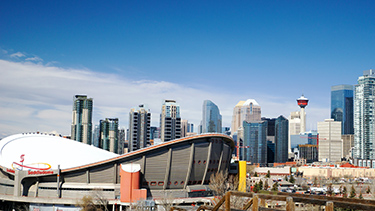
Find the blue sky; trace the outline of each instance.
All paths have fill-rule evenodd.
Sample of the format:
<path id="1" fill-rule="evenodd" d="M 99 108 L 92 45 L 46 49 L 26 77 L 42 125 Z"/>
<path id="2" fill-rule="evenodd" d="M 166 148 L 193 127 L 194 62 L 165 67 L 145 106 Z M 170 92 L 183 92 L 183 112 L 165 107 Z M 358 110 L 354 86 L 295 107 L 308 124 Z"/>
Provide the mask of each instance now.
<path id="1" fill-rule="evenodd" d="M 55 130 L 63 134 L 70 134 L 72 98 L 74 94 L 86 94 L 94 99 L 94 124 L 105 117 L 119 117 L 121 126 L 127 127 L 129 108 L 145 102 L 151 108 L 153 125 L 157 125 L 162 99 L 176 99 L 180 104 L 182 117 L 198 125 L 201 118 L 202 100 L 209 99 L 216 103 L 222 112 L 224 125 L 229 127 L 233 108 L 239 101 L 254 97 L 262 107 L 262 116 L 275 117 L 282 114 L 287 117 L 291 111 L 298 110 L 295 100 L 303 93 L 311 100 L 307 112 L 307 129 L 316 129 L 316 122 L 329 118 L 330 96 L 330 86 L 340 84 L 355 84 L 363 70 L 374 68 L 375 3 L 371 1 L 107 1 L 0 1 L 0 77 L 3 81 L 0 85 L 0 136 L 37 130 L 49 132 Z"/>

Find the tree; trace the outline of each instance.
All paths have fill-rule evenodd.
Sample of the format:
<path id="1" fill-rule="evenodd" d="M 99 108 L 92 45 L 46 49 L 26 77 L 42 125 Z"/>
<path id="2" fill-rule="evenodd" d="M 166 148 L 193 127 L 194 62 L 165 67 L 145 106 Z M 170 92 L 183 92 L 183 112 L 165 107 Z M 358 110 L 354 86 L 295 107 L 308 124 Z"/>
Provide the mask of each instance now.
<path id="1" fill-rule="evenodd" d="M 272 187 L 272 191 L 278 191 L 278 182 L 275 182 Z"/>
<path id="2" fill-rule="evenodd" d="M 343 189 L 342 193 L 344 198 L 347 198 L 347 189 L 345 185 L 343 188 Z"/>
<path id="3" fill-rule="evenodd" d="M 332 196 L 333 194 L 333 189 L 332 184 L 331 182 L 328 186 L 327 191 L 328 192 L 326 192 L 328 196 Z"/>
<path id="4" fill-rule="evenodd" d="M 318 182 L 317 177 L 314 177 L 313 185 L 316 187 L 318 184 Z"/>
<path id="5" fill-rule="evenodd" d="M 226 182 L 228 175 L 228 173 L 227 172 L 223 173 L 222 171 L 218 172 L 214 173 L 216 174 L 211 174 L 210 179 L 209 188 L 216 194 L 214 195 L 220 196 L 224 196 L 224 195 L 226 192 Z"/>
<path id="6" fill-rule="evenodd" d="M 354 185 L 352 185 L 350 194 L 349 198 L 355 198 L 356 194 L 356 189 L 355 191 Z"/>
<path id="7" fill-rule="evenodd" d="M 173 193 L 164 192 L 164 197 L 160 200 L 159 204 L 163 207 L 165 211 L 167 211 L 171 210 L 172 207 L 177 206 L 178 206 L 178 202 L 177 204 L 174 196 Z M 143 209 L 138 209 L 141 210 L 145 210 Z M 136 207 L 137 209 L 137 205 L 136 203 Z"/>
<path id="8" fill-rule="evenodd" d="M 256 166 L 254 165 L 247 165 L 247 166 L 246 170 L 249 175 L 254 175 Z"/>
<path id="9" fill-rule="evenodd" d="M 254 194 L 255 193 L 259 192 L 260 188 L 259 190 L 259 184 L 257 183 L 255 183 L 253 189 Z"/>
<path id="10" fill-rule="evenodd" d="M 259 190 L 262 190 L 263 188 L 263 182 L 264 181 L 260 180 L 258 186 Z"/>
<path id="11" fill-rule="evenodd" d="M 268 170 L 266 176 L 266 178 L 270 178 L 270 170 Z"/>
<path id="12" fill-rule="evenodd" d="M 362 191 L 361 193 L 360 191 L 359 199 L 363 199 Z"/>
<path id="13" fill-rule="evenodd" d="M 269 186 L 268 181 L 266 178 L 264 185 L 264 190 L 268 190 Z"/>
<path id="14" fill-rule="evenodd" d="M 254 177 L 258 177 L 257 172 L 255 172 L 254 175 Z"/>
<path id="15" fill-rule="evenodd" d="M 343 190 L 342 191 L 343 187 L 341 184 L 339 188 L 339 193 L 342 194 Z"/>
<path id="16" fill-rule="evenodd" d="M 370 186 L 368 186 L 366 192 L 368 194 L 372 193 L 371 192 Z"/>
<path id="17" fill-rule="evenodd" d="M 293 175 L 291 175 L 289 181 L 289 182 L 294 184 L 295 182 L 295 177 L 294 179 Z"/>
<path id="18" fill-rule="evenodd" d="M 209 187 L 214 193 L 214 194 L 219 197 L 215 197 L 213 201 L 213 205 L 216 205 L 220 200 L 226 193 L 228 191 L 238 190 L 239 183 L 238 176 L 228 176 L 228 172 L 223 173 L 222 171 L 218 172 L 214 173 L 216 174 L 211 174 L 210 179 Z M 234 196 L 231 196 L 231 207 L 240 209 L 243 205 L 243 198 Z"/>
<path id="19" fill-rule="evenodd" d="M 106 206 L 99 203 L 100 204 L 96 203 L 99 202 L 91 196 L 87 195 L 86 195 L 75 204 L 83 209 L 81 210 L 84 211 L 99 211 L 108 210 Z"/>

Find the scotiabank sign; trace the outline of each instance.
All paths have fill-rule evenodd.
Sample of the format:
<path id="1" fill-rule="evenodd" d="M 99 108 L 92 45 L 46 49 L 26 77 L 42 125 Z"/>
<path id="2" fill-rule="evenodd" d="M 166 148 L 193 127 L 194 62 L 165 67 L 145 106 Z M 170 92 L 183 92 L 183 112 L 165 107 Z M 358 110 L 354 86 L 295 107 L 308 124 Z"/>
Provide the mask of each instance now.
<path id="1" fill-rule="evenodd" d="M 28 171 L 28 173 L 26 174 L 31 175 L 41 175 L 52 174 L 55 172 L 51 171 Z"/>
<path id="2" fill-rule="evenodd" d="M 16 170 L 11 169 L 8 169 L 7 167 L 6 171 L 10 173 L 13 173 L 14 175 L 15 171 Z"/>
<path id="3" fill-rule="evenodd" d="M 54 174 L 54 172 L 50 170 L 51 171 L 46 171 L 42 170 L 30 171 L 31 170 L 27 171 L 27 175 L 41 175 Z M 15 171 L 15 170 L 7 168 L 6 171 L 6 172 L 11 173 L 13 173 L 14 175 Z"/>

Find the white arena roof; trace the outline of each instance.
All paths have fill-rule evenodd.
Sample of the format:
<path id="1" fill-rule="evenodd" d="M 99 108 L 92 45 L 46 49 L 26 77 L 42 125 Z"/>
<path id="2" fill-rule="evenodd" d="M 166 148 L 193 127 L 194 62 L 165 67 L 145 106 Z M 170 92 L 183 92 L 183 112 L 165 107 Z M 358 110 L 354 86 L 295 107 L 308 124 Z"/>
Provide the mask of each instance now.
<path id="1" fill-rule="evenodd" d="M 0 140 L 0 166 L 8 168 L 23 170 L 38 170 L 57 169 L 59 164 L 61 169 L 71 168 L 109 159 L 120 155 L 89 145 L 57 136 L 41 134 L 16 134 L 18 135 L 13 135 Z"/>

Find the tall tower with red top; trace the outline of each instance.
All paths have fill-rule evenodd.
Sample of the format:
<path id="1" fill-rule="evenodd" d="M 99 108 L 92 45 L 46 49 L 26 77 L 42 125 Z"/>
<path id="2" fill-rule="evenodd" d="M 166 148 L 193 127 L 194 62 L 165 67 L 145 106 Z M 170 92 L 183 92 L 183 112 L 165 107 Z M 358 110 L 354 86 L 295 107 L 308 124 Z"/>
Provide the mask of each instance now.
<path id="1" fill-rule="evenodd" d="M 308 104 L 308 99 L 304 97 L 303 93 L 301 97 L 297 99 L 297 103 L 300 107 L 301 109 L 300 113 L 301 123 L 301 129 L 300 131 L 301 133 L 306 132 L 306 119 L 305 108 Z"/>

